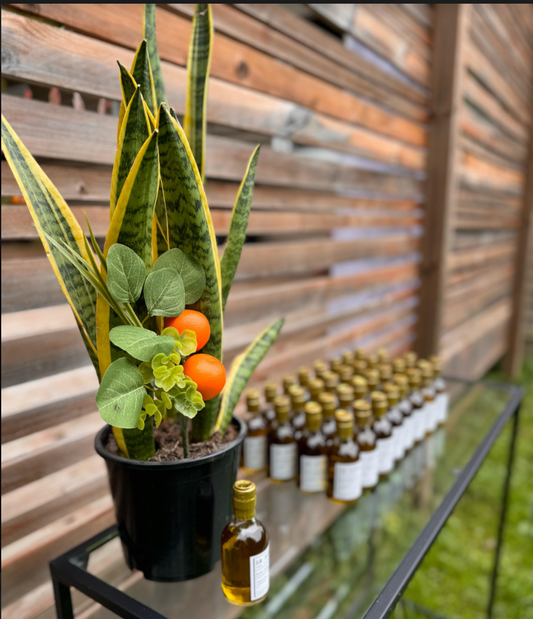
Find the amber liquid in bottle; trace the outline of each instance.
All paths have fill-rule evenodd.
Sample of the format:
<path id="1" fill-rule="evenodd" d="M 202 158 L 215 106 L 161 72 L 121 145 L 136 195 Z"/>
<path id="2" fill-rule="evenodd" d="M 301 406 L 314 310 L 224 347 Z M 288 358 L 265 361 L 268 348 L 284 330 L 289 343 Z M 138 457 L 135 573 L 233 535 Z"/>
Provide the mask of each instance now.
<path id="1" fill-rule="evenodd" d="M 325 436 L 327 445 L 330 445 L 336 433 L 337 429 L 335 418 L 336 401 L 333 395 L 328 393 L 321 393 L 318 398 L 318 402 L 322 408 L 323 421 L 322 424 L 322 434 Z"/>
<path id="2" fill-rule="evenodd" d="M 344 504 L 354 503 L 362 495 L 362 486 L 361 463 L 359 459 L 359 448 L 353 437 L 353 428 L 354 422 L 353 415 L 347 411 L 340 409 L 335 412 L 337 434 L 329 448 L 328 469 L 327 495 L 332 501 Z"/>
<path id="3" fill-rule="evenodd" d="M 354 389 L 354 401 L 361 400 L 365 399 L 368 391 L 368 383 L 365 377 L 357 375 L 352 378 L 351 383 Z M 354 439 L 356 439 L 359 429 L 359 428 L 356 422 L 353 427 L 353 431 Z"/>
<path id="4" fill-rule="evenodd" d="M 256 498 L 256 492 L 255 485 L 249 481 L 242 480 L 235 483 L 233 492 L 234 518 L 227 524 L 222 533 L 221 540 L 222 589 L 225 596 L 232 604 L 248 606 L 261 602 L 266 597 L 269 587 L 269 539 L 268 534 L 262 523 L 255 518 Z"/>
<path id="5" fill-rule="evenodd" d="M 265 417 L 259 413 L 259 403 L 260 395 L 257 390 L 252 389 L 247 392 L 247 404 L 248 412 L 252 415 L 248 422 L 248 433 L 243 445 L 243 467 L 246 471 L 251 472 L 261 471 L 266 469 L 268 464 L 267 453 L 268 455 L 268 423 Z"/>
<path id="6" fill-rule="evenodd" d="M 372 420 L 370 403 L 366 400 L 355 400 L 354 407 L 356 421 L 359 429 L 356 440 L 360 450 L 360 457 L 362 469 L 362 485 L 363 489 L 370 489 L 376 486 L 379 480 L 378 462 L 377 439 L 376 435 L 372 429 Z"/>
<path id="7" fill-rule="evenodd" d="M 269 478 L 275 482 L 283 482 L 295 479 L 297 475 L 297 470 L 298 448 L 294 429 L 289 420 L 290 400 L 287 396 L 279 396 L 275 399 L 276 421 L 269 437 Z"/>
<path id="8" fill-rule="evenodd" d="M 392 424 L 387 418 L 386 414 L 388 407 L 388 402 L 385 394 L 379 391 L 375 391 L 371 394 L 374 422 L 372 428 L 377 438 L 378 464 L 378 472 L 381 479 L 388 477 L 394 468 L 394 447 L 392 433 Z"/>
<path id="9" fill-rule="evenodd" d="M 313 402 L 308 402 L 305 406 L 306 425 L 299 442 L 299 466 L 298 485 L 301 491 L 307 493 L 323 492 L 326 488 L 327 478 L 327 452 L 326 437 L 321 433 L 322 417 L 322 409 L 319 403 Z"/>

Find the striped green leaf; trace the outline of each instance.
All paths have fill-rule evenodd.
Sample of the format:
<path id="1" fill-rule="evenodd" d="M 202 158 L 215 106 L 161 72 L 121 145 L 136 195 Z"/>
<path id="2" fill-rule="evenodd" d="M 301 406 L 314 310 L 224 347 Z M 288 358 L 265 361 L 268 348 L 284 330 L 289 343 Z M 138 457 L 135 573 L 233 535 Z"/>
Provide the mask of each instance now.
<path id="1" fill-rule="evenodd" d="M 157 132 L 155 131 L 142 146 L 128 175 L 117 203 L 107 235 L 104 250 L 104 256 L 107 260 L 109 250 L 116 242 L 131 248 L 144 262 L 146 273 L 150 271 L 152 263 L 152 223 L 159 179 L 158 174 L 159 168 L 157 144 Z M 102 376 L 110 363 L 124 354 L 110 343 L 109 334 L 111 329 L 123 323 L 105 300 L 99 295 L 97 300 L 98 354 Z M 132 307 L 140 320 L 146 316 L 146 309 L 142 296 Z M 145 323 L 146 328 L 151 328 L 149 323 Z"/>
<path id="2" fill-rule="evenodd" d="M 117 61 L 119 67 L 121 87 L 123 99 L 123 103 L 127 106 L 131 99 L 137 89 L 137 84 L 135 80 L 131 74 L 121 63 Z"/>
<path id="3" fill-rule="evenodd" d="M 224 310 L 239 262 L 243 245 L 245 241 L 247 228 L 252 201 L 255 175 L 259 153 L 260 146 L 257 146 L 249 161 L 245 175 L 239 189 L 233 208 L 230 227 L 225 250 L 221 262 L 222 292 L 222 302 Z"/>
<path id="4" fill-rule="evenodd" d="M 157 110 L 155 89 L 146 40 L 143 40 L 137 49 L 130 72 L 134 79 L 136 84 L 140 85 L 143 98 L 153 116 Z"/>
<path id="5" fill-rule="evenodd" d="M 116 203 L 121 193 L 124 183 L 141 148 L 151 133 L 151 129 L 140 88 L 138 85 L 126 108 L 121 127 L 112 175 L 110 202 L 110 218 L 112 218 Z"/>
<path id="6" fill-rule="evenodd" d="M 184 128 L 194 157 L 200 171 L 202 181 L 205 176 L 206 113 L 207 99 L 207 88 L 213 37 L 213 24 L 211 8 L 209 4 L 197 4 L 193 21 L 191 38 L 189 47 L 187 67 L 187 75 L 188 81 L 184 122 Z"/>
<path id="7" fill-rule="evenodd" d="M 83 231 L 70 209 L 50 180 L 44 173 L 3 116 L 1 122 L 2 150 L 26 201 L 27 205 L 53 269 L 75 316 L 87 348 L 90 352 L 91 360 L 95 363 L 97 358 L 96 313 L 96 291 L 56 246 L 50 247 L 43 233 L 44 232 L 57 241 L 62 242 L 84 259 L 90 261 Z M 98 365 L 95 365 L 99 377 Z"/>
<path id="8" fill-rule="evenodd" d="M 152 73 L 155 92 L 155 112 L 161 103 L 167 103 L 162 73 L 160 60 L 157 47 L 156 30 L 156 4 L 145 4 L 143 16 L 143 37 L 146 41 L 147 47 Z"/>
<path id="9" fill-rule="evenodd" d="M 272 344 L 276 339 L 284 322 L 283 318 L 275 322 L 261 333 L 249 346 L 243 353 L 235 358 L 224 389 L 220 409 L 215 428 L 215 430 L 219 430 L 224 433 L 232 417 L 236 405 L 249 379 L 260 362 Z"/>
<path id="10" fill-rule="evenodd" d="M 148 460 L 155 452 L 155 442 L 153 436 L 153 423 L 150 418 L 146 423 L 142 431 L 136 428 L 132 429 L 124 429 L 112 427 L 113 433 L 120 451 L 127 458 L 138 460 Z"/>

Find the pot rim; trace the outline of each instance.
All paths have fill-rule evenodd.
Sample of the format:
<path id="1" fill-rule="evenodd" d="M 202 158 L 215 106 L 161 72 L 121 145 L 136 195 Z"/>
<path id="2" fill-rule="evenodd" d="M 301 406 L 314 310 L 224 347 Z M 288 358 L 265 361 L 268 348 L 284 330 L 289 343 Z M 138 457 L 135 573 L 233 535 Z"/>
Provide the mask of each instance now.
<path id="1" fill-rule="evenodd" d="M 225 453 L 233 449 L 243 442 L 247 434 L 247 427 L 245 421 L 233 415 L 231 423 L 238 425 L 239 432 L 236 438 L 221 449 L 217 451 L 198 458 L 159 462 L 155 461 L 142 461 L 129 459 L 113 454 L 106 449 L 104 445 L 103 438 L 111 431 L 111 427 L 108 423 L 95 435 L 95 450 L 104 460 L 111 461 L 126 467 L 135 468 L 154 469 L 163 468 L 167 469 L 180 468 L 186 468 L 199 465 L 219 459 L 223 457 Z"/>

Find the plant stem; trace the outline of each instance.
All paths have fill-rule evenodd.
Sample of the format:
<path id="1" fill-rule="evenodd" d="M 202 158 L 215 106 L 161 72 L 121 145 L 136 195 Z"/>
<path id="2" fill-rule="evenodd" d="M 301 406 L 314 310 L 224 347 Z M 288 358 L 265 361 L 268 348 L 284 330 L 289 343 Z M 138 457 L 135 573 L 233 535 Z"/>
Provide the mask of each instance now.
<path id="1" fill-rule="evenodd" d="M 124 307 L 128 314 L 128 317 L 133 321 L 134 325 L 142 328 L 142 324 L 138 318 L 130 304 L 131 303 L 125 303 Z"/>
<path id="2" fill-rule="evenodd" d="M 189 458 L 189 447 L 188 424 L 188 418 L 181 414 L 180 417 L 181 426 L 182 440 L 184 451 L 184 458 Z"/>

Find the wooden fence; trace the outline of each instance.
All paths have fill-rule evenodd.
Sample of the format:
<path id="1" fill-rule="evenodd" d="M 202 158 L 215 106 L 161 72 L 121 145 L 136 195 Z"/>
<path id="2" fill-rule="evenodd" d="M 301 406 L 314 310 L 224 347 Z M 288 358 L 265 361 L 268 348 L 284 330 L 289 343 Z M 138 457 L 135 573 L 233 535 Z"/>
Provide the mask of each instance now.
<path id="1" fill-rule="evenodd" d="M 505 352 L 514 298 L 521 298 L 516 273 L 528 247 L 523 240 L 532 193 L 524 187 L 531 122 L 533 15 L 530 5 L 292 5 L 290 11 L 280 5 L 213 5 L 216 33 L 208 102 L 207 194 L 221 248 L 227 233 L 234 196 L 255 143 L 262 143 L 247 243 L 227 307 L 224 356 L 228 364 L 273 317 L 287 316 L 282 336 L 258 370 L 255 379 L 275 378 L 318 357 L 330 357 L 347 346 L 388 347 L 393 356 L 415 345 L 422 354 L 439 348 L 450 372 L 478 377 Z M 7 619 L 54 617 L 47 561 L 114 522 L 103 462 L 93 452 L 93 436 L 102 423 L 93 402 L 97 382 L 71 314 L 48 263 L 12 175 L 2 159 L 2 520 L 3 616 Z M 116 59 L 129 66 L 142 35 L 142 5 L 10 4 L 2 9 L 2 111 L 69 203 L 83 226 L 85 211 L 101 240 L 108 226 L 108 200 L 120 91 Z M 185 68 L 193 5 L 167 4 L 157 6 L 158 42 L 170 105 L 183 115 L 185 100 Z"/>

